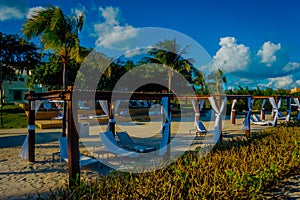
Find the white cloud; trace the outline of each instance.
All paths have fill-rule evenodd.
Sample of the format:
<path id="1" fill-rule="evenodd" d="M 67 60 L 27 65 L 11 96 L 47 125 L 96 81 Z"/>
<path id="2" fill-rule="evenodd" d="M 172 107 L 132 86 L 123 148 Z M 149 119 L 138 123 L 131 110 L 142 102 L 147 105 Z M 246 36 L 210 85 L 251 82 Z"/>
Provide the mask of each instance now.
<path id="1" fill-rule="evenodd" d="M 262 47 L 258 52 L 257 55 L 261 57 L 262 60 L 261 61 L 262 63 L 266 63 L 266 64 L 269 68 L 272 64 L 272 63 L 276 62 L 277 58 L 275 54 L 277 51 L 281 49 L 281 44 L 275 44 L 269 41 L 267 42 L 265 42 Z"/>
<path id="2" fill-rule="evenodd" d="M 269 83 L 267 85 L 268 87 L 283 88 L 289 88 L 293 87 L 293 86 L 295 83 L 295 81 L 293 81 L 293 76 L 291 75 L 286 76 L 273 78 L 268 78 Z"/>
<path id="3" fill-rule="evenodd" d="M 226 73 L 234 72 L 238 71 L 245 70 L 249 64 L 250 60 L 250 53 L 249 48 L 242 44 L 237 44 L 236 39 L 233 37 L 223 37 L 225 38 L 221 38 L 219 44 L 221 47 L 217 52 L 215 56 L 213 56 L 214 64 L 216 67 L 220 68 Z"/>
<path id="4" fill-rule="evenodd" d="M 29 9 L 26 16 L 27 18 L 28 19 L 37 14 L 37 12 L 44 10 L 45 10 L 45 8 L 41 6 L 36 6 L 38 7 L 33 7 Z"/>
<path id="5" fill-rule="evenodd" d="M 5 5 L 1 5 L 0 8 L 0 21 L 3 21 L 11 19 L 22 19 L 25 15 L 24 10 L 23 12 L 20 8 L 16 7 L 12 7 Z"/>
<path id="6" fill-rule="evenodd" d="M 211 72 L 213 67 L 220 67 L 225 74 L 228 80 L 228 85 L 233 86 L 243 85 L 243 86 L 247 85 L 250 87 L 254 87 L 258 86 L 263 87 L 290 88 L 298 86 L 299 88 L 300 78 L 300 62 L 291 61 L 288 54 L 280 44 L 275 44 L 269 41 L 265 42 L 258 51 L 251 51 L 251 49 L 243 44 L 238 44 L 236 39 L 233 37 L 223 37 L 219 41 L 220 48 L 213 57 L 214 61 L 211 65 L 203 69 Z"/>
<path id="7" fill-rule="evenodd" d="M 300 63 L 296 62 L 289 62 L 288 64 L 284 66 L 283 71 L 290 72 L 290 71 L 294 71 L 300 68 Z"/>
<path id="8" fill-rule="evenodd" d="M 138 46 L 136 49 L 132 50 L 127 50 L 124 54 L 124 55 L 126 58 L 130 58 L 135 56 L 141 54 L 141 50 Z"/>
<path id="9" fill-rule="evenodd" d="M 119 21 L 118 19 L 120 16 L 120 9 L 115 7 L 114 9 L 114 7 L 110 7 L 104 8 L 100 7 L 99 10 L 101 14 L 105 20 L 107 25 L 114 26 L 115 26 L 119 25 Z"/>
<path id="10" fill-rule="evenodd" d="M 28 0 L 1 0 L 0 3 L 0 21 L 12 20 L 12 19 L 16 20 L 23 19 L 26 15 L 28 8 L 28 4 L 29 4 Z"/>
<path id="11" fill-rule="evenodd" d="M 77 9 L 71 9 L 71 13 L 74 14 L 76 15 L 74 16 L 80 17 L 82 13 L 85 9 L 84 7 L 80 9 L 76 8 Z"/>
<path id="12" fill-rule="evenodd" d="M 138 33 L 138 29 L 137 29 L 130 25 L 126 24 L 122 25 L 120 21 L 121 12 L 119 8 L 112 7 L 108 7 L 104 8 L 100 7 L 99 10 L 105 22 L 97 24 L 94 24 L 94 30 L 96 33 L 97 37 L 96 46 L 104 46 L 105 48 L 112 49 L 128 50 L 130 45 L 131 40 L 136 37 Z"/>

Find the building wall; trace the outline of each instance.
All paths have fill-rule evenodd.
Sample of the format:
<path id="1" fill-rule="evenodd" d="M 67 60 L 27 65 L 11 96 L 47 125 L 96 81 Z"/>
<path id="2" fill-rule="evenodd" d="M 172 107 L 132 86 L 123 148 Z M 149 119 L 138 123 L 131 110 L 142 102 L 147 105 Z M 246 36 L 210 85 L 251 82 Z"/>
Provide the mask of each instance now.
<path id="1" fill-rule="evenodd" d="M 30 90 L 26 87 L 27 77 L 27 75 L 17 75 L 13 80 L 9 81 L 5 81 L 3 82 L 4 102 L 7 103 L 14 103 L 25 102 L 24 98 L 26 93 Z M 37 92 L 43 92 L 47 91 L 47 89 L 43 87 L 40 87 L 36 85 L 37 86 L 34 86 L 33 90 Z"/>
<path id="2" fill-rule="evenodd" d="M 295 88 L 291 90 L 291 93 L 295 93 L 300 92 L 300 88 Z"/>

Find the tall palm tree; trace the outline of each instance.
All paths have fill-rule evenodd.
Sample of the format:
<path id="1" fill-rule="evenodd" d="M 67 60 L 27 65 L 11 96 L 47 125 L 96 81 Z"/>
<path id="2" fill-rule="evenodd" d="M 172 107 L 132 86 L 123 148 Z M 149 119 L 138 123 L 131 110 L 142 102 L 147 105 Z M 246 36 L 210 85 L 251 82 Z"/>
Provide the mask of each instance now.
<path id="1" fill-rule="evenodd" d="M 31 39 L 40 36 L 41 42 L 45 51 L 47 50 L 51 50 L 60 57 L 63 64 L 63 87 L 65 91 L 68 85 L 67 74 L 67 70 L 71 60 L 74 59 L 77 61 L 81 60 L 79 52 L 79 42 L 78 33 L 82 30 L 84 21 L 84 13 L 82 12 L 80 16 L 76 17 L 70 16 L 65 15 L 61 9 L 61 8 L 53 6 L 48 6 L 38 11 L 27 20 L 24 24 L 22 28 L 23 33 L 27 39 Z M 63 127 L 63 136 L 67 135 L 66 134 L 66 101 L 64 104 Z"/>
<path id="2" fill-rule="evenodd" d="M 182 74 L 187 78 L 191 79 L 191 72 L 193 69 L 192 63 L 195 61 L 191 58 L 185 59 L 184 60 L 183 55 L 187 53 L 187 49 L 188 49 L 190 45 L 186 45 L 183 49 L 180 49 L 180 45 L 178 44 L 177 43 L 175 37 L 173 40 L 169 40 L 165 39 L 164 41 L 160 42 L 158 42 L 155 46 L 155 48 L 149 51 L 150 57 L 145 58 L 146 62 L 156 63 L 161 64 L 165 67 L 169 67 L 168 70 L 168 88 L 170 92 L 171 90 L 173 71 L 174 70 Z"/>

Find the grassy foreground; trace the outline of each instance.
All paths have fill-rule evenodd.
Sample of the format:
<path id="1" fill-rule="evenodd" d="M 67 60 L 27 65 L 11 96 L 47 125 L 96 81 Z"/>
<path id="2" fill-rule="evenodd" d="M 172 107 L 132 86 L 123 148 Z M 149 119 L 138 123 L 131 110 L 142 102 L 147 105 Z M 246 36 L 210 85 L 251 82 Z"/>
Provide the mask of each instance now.
<path id="1" fill-rule="evenodd" d="M 6 129 L 15 128 L 23 128 L 27 127 L 28 121 L 28 119 L 26 115 L 25 116 L 25 111 L 21 108 L 20 108 L 16 105 L 6 105 L 2 107 L 3 126 L 1 128 L 1 124 L 0 123 L 0 128 Z"/>
<path id="2" fill-rule="evenodd" d="M 49 198 L 55 199 L 59 198 L 66 199 L 233 199 L 242 198 L 240 199 L 263 198 L 264 193 L 276 185 L 280 179 L 294 173 L 300 173 L 300 127 L 296 124 L 289 126 L 282 126 L 268 129 L 258 134 L 253 134 L 251 138 L 246 141 L 236 140 L 218 145 L 205 158 L 199 158 L 197 152 L 190 152 L 183 156 L 171 165 L 161 170 L 149 173 L 134 174 L 128 173 L 115 172 L 91 182 L 82 180 L 81 184 L 75 188 L 71 189 L 66 187 L 53 193 Z"/>

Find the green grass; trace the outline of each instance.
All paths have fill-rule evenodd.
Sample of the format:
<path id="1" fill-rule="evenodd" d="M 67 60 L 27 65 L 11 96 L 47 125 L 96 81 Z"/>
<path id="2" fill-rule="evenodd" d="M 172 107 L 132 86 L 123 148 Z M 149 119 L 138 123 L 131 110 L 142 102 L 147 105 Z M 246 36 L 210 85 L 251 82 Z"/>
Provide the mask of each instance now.
<path id="1" fill-rule="evenodd" d="M 25 116 L 25 111 L 17 106 L 18 105 L 6 105 L 2 107 L 3 126 L 2 127 L 0 123 L 0 128 L 3 129 L 19 128 L 23 128 L 27 127 L 28 119 L 26 115 Z"/>

